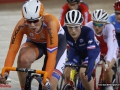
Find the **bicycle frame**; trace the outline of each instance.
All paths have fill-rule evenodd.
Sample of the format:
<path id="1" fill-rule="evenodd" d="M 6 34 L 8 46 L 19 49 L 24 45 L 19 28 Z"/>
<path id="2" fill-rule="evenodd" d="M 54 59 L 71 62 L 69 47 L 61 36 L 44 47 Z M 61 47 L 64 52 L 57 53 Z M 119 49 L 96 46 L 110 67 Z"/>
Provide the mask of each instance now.
<path id="1" fill-rule="evenodd" d="M 100 86 L 97 86 L 96 79 L 96 69 L 98 66 L 101 67 L 101 71 L 100 76 L 98 82 L 98 84 L 103 82 L 101 81 L 104 80 L 104 75 L 103 71 L 102 64 L 99 63 L 95 68 L 93 72 L 94 76 L 93 79 L 94 77 L 94 89 L 96 90 L 100 90 Z"/>
<path id="2" fill-rule="evenodd" d="M 77 73 L 75 68 L 71 68 L 70 75 L 70 81 L 69 82 L 72 87 L 73 90 L 75 89 L 73 87 L 75 86 L 74 79 L 76 73 Z"/>
<path id="3" fill-rule="evenodd" d="M 101 66 L 102 67 L 102 69 L 101 69 L 100 77 L 99 77 L 99 81 L 98 82 L 99 84 L 103 84 L 103 81 L 105 83 L 105 76 L 104 76 L 104 71 L 106 71 L 107 68 L 108 68 L 108 65 L 107 62 L 105 60 L 104 57 L 101 58 L 102 61 L 105 63 L 105 70 L 103 69 L 102 64 L 99 64 L 97 66 Z M 95 74 L 95 78 L 94 78 L 94 85 L 95 85 L 95 87 L 94 86 L 95 90 L 103 90 L 104 89 L 105 90 L 105 87 L 104 86 L 98 86 L 98 87 L 96 86 L 96 74 Z M 94 74 L 96 72 L 96 70 L 94 71 Z M 95 69 L 96 69 L 96 68 Z"/>
<path id="4" fill-rule="evenodd" d="M 2 76 L 4 76 L 4 74 L 6 71 L 20 71 L 20 72 L 28 72 L 28 74 L 26 78 L 26 82 L 25 82 L 25 88 L 24 88 L 25 90 L 30 90 L 31 87 L 30 86 L 31 85 L 31 79 L 32 77 L 31 77 L 31 73 L 43 74 L 43 80 L 42 80 L 44 84 L 46 83 L 47 74 L 48 74 L 46 71 L 42 71 L 42 70 L 27 69 L 28 68 L 4 67 L 4 68 L 2 68 Z M 31 77 L 31 78 L 30 77 Z"/>
<path id="5" fill-rule="evenodd" d="M 76 83 L 75 79 L 75 75 L 77 75 L 77 71 L 76 67 L 80 67 L 81 69 L 81 67 L 86 68 L 85 75 L 87 75 L 88 71 L 88 66 L 84 65 L 75 65 L 69 64 L 64 66 L 69 67 L 71 67 L 70 74 L 70 78 L 68 86 L 69 85 L 70 85 L 72 90 L 76 90 L 77 88 L 78 82 Z M 65 87 L 63 87 L 63 90 L 65 90 Z M 67 85 L 67 84 L 66 83 L 66 85 Z"/>

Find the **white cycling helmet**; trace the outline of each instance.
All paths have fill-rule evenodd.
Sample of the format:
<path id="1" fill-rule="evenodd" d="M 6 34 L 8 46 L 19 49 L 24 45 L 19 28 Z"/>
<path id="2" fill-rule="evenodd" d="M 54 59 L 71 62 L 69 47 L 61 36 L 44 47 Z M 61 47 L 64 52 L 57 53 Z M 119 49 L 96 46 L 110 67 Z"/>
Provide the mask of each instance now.
<path id="1" fill-rule="evenodd" d="M 43 16 L 44 8 L 43 4 L 38 0 L 30 0 L 28 1 L 23 5 L 22 10 L 22 14 L 25 19 L 30 20 L 34 20 L 42 17 Z"/>
<path id="2" fill-rule="evenodd" d="M 83 17 L 81 13 L 79 12 L 81 11 L 75 10 L 71 10 L 67 12 L 65 18 L 65 24 L 67 25 L 76 24 L 74 25 L 78 24 L 76 25 L 82 25 L 83 19 Z"/>
<path id="3" fill-rule="evenodd" d="M 95 9 L 92 15 L 93 22 L 94 21 L 103 22 L 107 22 L 107 21 L 109 14 L 104 10 L 100 9 L 96 9 L 96 11 Z"/>

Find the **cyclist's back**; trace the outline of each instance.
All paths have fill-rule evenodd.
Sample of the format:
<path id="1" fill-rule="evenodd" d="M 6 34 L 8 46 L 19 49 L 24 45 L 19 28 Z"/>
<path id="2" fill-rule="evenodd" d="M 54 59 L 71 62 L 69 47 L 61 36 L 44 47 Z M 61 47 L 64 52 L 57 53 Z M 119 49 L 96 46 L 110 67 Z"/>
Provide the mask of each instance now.
<path id="1" fill-rule="evenodd" d="M 109 22 L 113 24 L 115 28 L 116 36 L 119 46 L 120 48 L 120 1 L 116 1 L 113 5 L 114 9 L 114 13 L 109 16 L 108 21 Z M 120 56 L 120 55 L 119 54 L 119 56 Z"/>
<path id="2" fill-rule="evenodd" d="M 116 32 L 119 33 L 120 33 L 120 24 L 117 20 L 115 14 L 111 14 L 108 19 L 108 21 L 114 25 L 115 29 Z"/>
<path id="3" fill-rule="evenodd" d="M 65 4 L 65 5 L 63 5 L 62 10 L 61 9 L 60 22 L 62 26 L 64 25 L 64 19 L 66 14 L 69 10 L 71 10 L 71 9 L 75 9 L 74 7 L 77 7 L 76 9 L 80 11 L 84 18 L 84 21 L 83 22 L 82 25 L 85 25 L 87 22 L 91 21 L 91 15 L 89 11 L 89 8 L 88 5 L 85 2 L 79 0 L 75 0 L 76 1 L 70 0 L 71 2 L 70 3 L 74 3 L 74 2 L 77 2 L 76 4 L 73 4 L 74 6 L 72 6 L 72 4 L 69 4 L 69 0 L 68 3 Z M 78 4 L 78 7 L 74 5 Z M 77 2 L 77 1 L 80 1 L 80 2 Z M 73 8 L 70 8 L 73 7 Z"/>

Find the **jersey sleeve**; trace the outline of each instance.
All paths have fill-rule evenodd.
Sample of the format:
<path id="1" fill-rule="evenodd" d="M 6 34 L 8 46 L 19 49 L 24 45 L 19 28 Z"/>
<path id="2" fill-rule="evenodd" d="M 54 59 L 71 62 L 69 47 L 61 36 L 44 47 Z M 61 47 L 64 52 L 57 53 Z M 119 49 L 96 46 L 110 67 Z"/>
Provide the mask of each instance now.
<path id="1" fill-rule="evenodd" d="M 108 34 L 106 43 L 107 43 L 108 50 L 106 56 L 106 60 L 110 61 L 110 63 L 113 57 L 114 49 L 115 45 L 114 47 L 115 43 L 114 42 L 116 41 L 115 34 L 115 29 L 113 25 L 112 24 L 109 24 L 108 28 L 107 26 L 107 32 L 106 33 Z"/>
<path id="2" fill-rule="evenodd" d="M 108 18 L 108 22 L 112 23 L 113 22 L 111 14 Z"/>
<path id="3" fill-rule="evenodd" d="M 12 35 L 10 43 L 9 48 L 6 59 L 5 60 L 4 67 L 9 66 L 10 68 L 13 64 L 15 59 L 15 57 L 19 49 L 23 36 L 23 30 L 22 30 L 24 26 L 20 23 L 22 23 L 22 19 L 17 23 L 16 27 L 15 27 L 13 32 Z"/>
<path id="4" fill-rule="evenodd" d="M 67 12 L 68 7 L 66 3 L 62 8 L 60 12 L 60 16 L 59 20 L 62 27 L 64 24 L 64 19 Z"/>
<path id="5" fill-rule="evenodd" d="M 88 74 L 88 82 L 91 78 L 91 75 L 94 68 L 95 62 L 96 59 L 98 55 L 100 50 L 99 49 L 97 54 L 96 49 L 96 45 L 94 44 L 98 42 L 95 41 L 95 38 L 94 33 L 91 29 L 87 35 L 86 41 L 87 45 L 88 61 L 88 65 L 89 69 Z"/>
<path id="6" fill-rule="evenodd" d="M 54 69 L 56 63 L 56 59 L 58 47 L 58 31 L 60 27 L 59 23 L 56 19 L 52 18 L 54 19 L 50 21 L 48 27 L 49 27 L 47 31 L 47 53 L 48 57 L 46 66 L 46 70 L 48 73 L 48 78 L 50 78 Z"/>

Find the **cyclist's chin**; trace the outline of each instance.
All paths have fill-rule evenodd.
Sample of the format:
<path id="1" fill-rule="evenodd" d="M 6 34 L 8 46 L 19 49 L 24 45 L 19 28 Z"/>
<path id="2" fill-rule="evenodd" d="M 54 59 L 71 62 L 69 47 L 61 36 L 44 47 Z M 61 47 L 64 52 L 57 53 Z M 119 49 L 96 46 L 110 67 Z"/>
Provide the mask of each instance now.
<path id="1" fill-rule="evenodd" d="M 102 33 L 102 31 L 96 31 L 97 36 L 98 35 L 101 35 Z"/>
<path id="2" fill-rule="evenodd" d="M 39 29 L 34 32 L 37 34 L 39 34 L 42 30 L 43 29 Z"/>
<path id="3" fill-rule="evenodd" d="M 72 37 L 75 41 L 78 37 L 77 35 L 72 35 Z"/>

